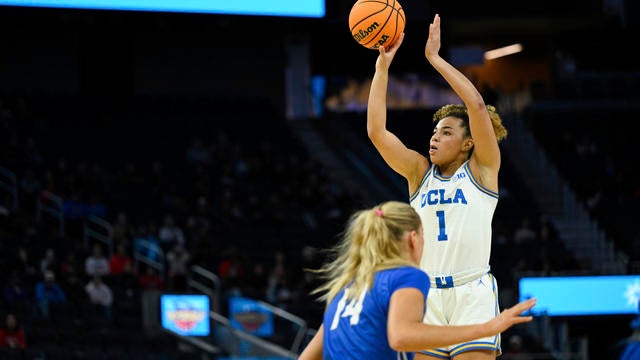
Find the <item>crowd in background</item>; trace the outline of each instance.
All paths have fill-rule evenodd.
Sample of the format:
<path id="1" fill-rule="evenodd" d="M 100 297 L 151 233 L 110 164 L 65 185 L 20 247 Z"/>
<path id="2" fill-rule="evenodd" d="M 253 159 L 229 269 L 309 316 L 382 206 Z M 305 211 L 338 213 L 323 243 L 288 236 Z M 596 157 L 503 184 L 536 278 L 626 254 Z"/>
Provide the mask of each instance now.
<path id="1" fill-rule="evenodd" d="M 315 278 L 302 269 L 317 268 L 323 259 L 321 250 L 334 242 L 348 215 L 364 205 L 364 195 L 346 190 L 338 178 L 307 152 L 281 121 L 275 118 L 254 136 L 244 136 L 242 124 L 218 120 L 220 127 L 208 135 L 200 129 L 174 128 L 175 123 L 163 126 L 162 108 L 152 115 L 158 122 L 159 131 L 145 129 L 151 122 L 142 122 L 137 130 L 119 128 L 121 123 L 101 143 L 74 150 L 73 129 L 54 130 L 71 138 L 52 141 L 56 136 L 48 132 L 55 123 L 33 110 L 41 105 L 37 99 L 4 99 L 0 106 L 1 150 L 0 165 L 17 175 L 19 191 L 18 208 L 3 207 L 0 243 L 0 265 L 7 330 L 2 334 L 10 346 L 27 346 L 31 328 L 40 321 L 60 321 L 69 315 L 58 303 L 70 303 L 83 309 L 82 314 L 99 314 L 104 321 L 118 323 L 124 313 L 139 312 L 139 294 L 146 290 L 189 291 L 187 284 L 190 266 L 199 265 L 217 274 L 223 280 L 224 304 L 232 296 L 241 295 L 265 301 L 305 318 L 312 328 L 320 323 L 323 306 L 308 294 L 316 285 Z M 518 204 L 510 200 L 510 193 L 523 190 L 505 187 L 494 226 L 492 270 L 501 283 L 501 307 L 517 300 L 517 280 L 524 274 L 549 275 L 557 272 L 588 271 L 588 265 L 576 262 L 564 247 L 551 223 L 539 212 L 518 212 Z M 57 227 L 46 220 L 36 221 L 36 203 L 44 190 L 64 198 L 65 232 L 59 233 Z M 101 217 L 113 225 L 113 248 L 99 242 L 87 244 L 83 239 L 82 226 L 88 215 Z M 513 339 L 505 342 L 505 350 L 540 351 L 539 341 L 525 333 L 513 333 Z M 118 132 L 147 132 L 143 137 L 132 136 L 138 143 L 128 144 L 117 137 Z M 161 270 L 137 261 L 136 256 L 141 254 L 165 265 Z M 138 246 L 141 241 L 155 245 L 161 251 L 145 254 L 148 249 Z M 507 215 L 518 219 L 517 224 L 504 220 Z M 151 158 L 143 147 L 154 147 Z M 16 322 L 27 333 L 16 332 Z M 204 110 L 191 108 L 188 114 Z M 106 136 L 100 133 L 93 141 Z"/>

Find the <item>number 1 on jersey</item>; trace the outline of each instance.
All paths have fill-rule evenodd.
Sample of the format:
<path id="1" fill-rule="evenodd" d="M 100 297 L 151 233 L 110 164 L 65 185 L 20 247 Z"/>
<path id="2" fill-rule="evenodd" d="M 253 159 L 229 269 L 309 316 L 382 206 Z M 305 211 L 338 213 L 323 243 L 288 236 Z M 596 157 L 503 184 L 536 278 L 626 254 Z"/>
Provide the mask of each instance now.
<path id="1" fill-rule="evenodd" d="M 440 210 L 435 212 L 438 218 L 439 229 L 439 233 L 437 239 L 439 241 L 447 241 L 448 237 L 446 233 L 445 216 L 445 215 L 444 211 Z"/>

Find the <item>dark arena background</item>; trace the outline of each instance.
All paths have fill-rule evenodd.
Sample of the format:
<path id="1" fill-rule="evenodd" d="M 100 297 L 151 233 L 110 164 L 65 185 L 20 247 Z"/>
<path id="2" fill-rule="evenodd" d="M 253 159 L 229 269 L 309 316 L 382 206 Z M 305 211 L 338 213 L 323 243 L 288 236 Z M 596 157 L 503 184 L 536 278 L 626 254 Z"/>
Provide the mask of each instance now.
<path id="1" fill-rule="evenodd" d="M 320 324 L 323 306 L 309 294 L 318 281 L 304 269 L 317 267 L 325 260 L 323 250 L 335 243 L 351 211 L 386 200 L 408 200 L 405 182 L 388 168 L 366 137 L 366 103 L 377 52 L 358 45 L 349 33 L 347 19 L 353 1 L 321 1 L 323 12 L 315 16 L 38 7 L 0 0 L 0 268 L 2 329 L 15 319 L 25 338 L 24 346 L 3 345 L 1 359 L 295 359 Z M 640 297 L 640 233 L 634 224 L 640 211 L 640 179 L 636 170 L 635 123 L 640 105 L 640 67 L 636 52 L 640 21 L 640 6 L 633 0 L 503 1 L 404 1 L 407 36 L 390 70 L 389 125 L 412 149 L 426 149 L 434 109 L 456 99 L 423 56 L 429 23 L 438 12 L 443 24 L 442 54 L 469 77 L 482 92 L 487 103 L 496 105 L 510 134 L 502 146 L 500 198 L 494 219 L 491 267 L 500 287 L 500 307 L 507 308 L 529 294 L 520 290 L 522 279 L 568 280 L 560 295 L 533 291 L 546 300 L 532 323 L 515 327 L 502 334 L 503 359 L 578 360 L 617 359 L 628 336 L 632 335 Z M 485 60 L 485 51 L 520 43 L 522 52 Z"/>

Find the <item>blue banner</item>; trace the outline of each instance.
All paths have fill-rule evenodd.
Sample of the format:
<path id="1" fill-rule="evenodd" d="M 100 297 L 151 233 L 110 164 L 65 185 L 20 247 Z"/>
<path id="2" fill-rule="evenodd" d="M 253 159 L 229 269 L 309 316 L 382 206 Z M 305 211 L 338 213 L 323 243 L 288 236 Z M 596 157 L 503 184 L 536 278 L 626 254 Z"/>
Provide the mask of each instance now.
<path id="1" fill-rule="evenodd" d="M 581 276 L 559 277 L 527 277 L 519 280 L 519 298 L 522 300 L 533 297 L 537 298 L 536 306 L 532 310 L 533 314 L 546 314 L 550 316 L 610 315 L 638 314 L 638 303 L 640 299 L 640 275 L 618 276 Z"/>
<path id="2" fill-rule="evenodd" d="M 268 309 L 262 306 L 254 300 L 241 297 L 233 297 L 230 300 L 229 308 L 231 325 L 236 328 L 240 329 L 257 336 L 269 337 L 273 335 L 274 329 L 274 324 L 273 313 Z"/>
<path id="3" fill-rule="evenodd" d="M 206 336 L 210 335 L 210 321 L 209 312 L 210 310 L 209 297 L 205 295 L 175 295 L 161 294 L 160 299 L 161 323 L 163 328 L 184 336 Z"/>
<path id="4" fill-rule="evenodd" d="M 87 9 L 150 11 L 208 13 L 245 15 L 283 16 L 320 18 L 325 15 L 325 0 L 194 0 L 0 0 L 0 5 L 39 7 L 74 8 Z"/>

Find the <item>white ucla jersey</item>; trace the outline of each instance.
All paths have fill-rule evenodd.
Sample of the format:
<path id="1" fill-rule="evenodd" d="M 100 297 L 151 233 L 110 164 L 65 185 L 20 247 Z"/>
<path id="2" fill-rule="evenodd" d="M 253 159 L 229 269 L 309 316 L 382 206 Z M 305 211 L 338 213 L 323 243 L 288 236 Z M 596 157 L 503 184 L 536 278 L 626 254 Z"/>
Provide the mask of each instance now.
<path id="1" fill-rule="evenodd" d="M 492 219 L 498 200 L 498 194 L 484 187 L 473 177 L 467 160 L 451 177 L 443 177 L 439 172 L 438 167 L 432 164 L 425 174 L 417 191 L 410 196 L 410 203 L 422 218 L 424 232 L 424 250 L 420 265 L 433 279 L 437 277 L 452 276 L 456 279 L 485 273 L 489 271 L 492 230 Z"/>

